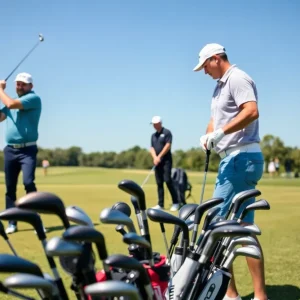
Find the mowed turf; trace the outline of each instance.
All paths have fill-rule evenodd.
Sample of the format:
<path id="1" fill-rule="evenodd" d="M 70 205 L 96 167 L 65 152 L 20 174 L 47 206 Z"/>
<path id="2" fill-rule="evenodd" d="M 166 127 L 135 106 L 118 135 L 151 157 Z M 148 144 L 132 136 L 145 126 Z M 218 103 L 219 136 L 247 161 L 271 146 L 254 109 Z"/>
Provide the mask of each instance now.
<path id="1" fill-rule="evenodd" d="M 266 270 L 266 281 L 269 296 L 271 300 L 300 300 L 300 180 L 279 178 L 271 179 L 266 176 L 257 187 L 263 194 L 257 199 L 265 199 L 271 204 L 271 210 L 257 212 L 255 221 L 263 233 L 259 238 L 264 250 Z M 127 245 L 122 242 L 121 235 L 115 231 L 115 226 L 102 224 L 99 220 L 99 214 L 105 207 L 109 207 L 118 201 L 124 201 L 131 205 L 129 196 L 118 188 L 118 182 L 124 179 L 131 179 L 141 184 L 149 172 L 142 170 L 115 170 L 96 168 L 53 168 L 49 169 L 49 175 L 44 177 L 41 169 L 37 169 L 36 180 L 38 189 L 56 194 L 64 201 L 65 205 L 77 205 L 87 212 L 95 224 L 96 229 L 104 234 L 109 254 L 118 253 L 127 253 Z M 30 225 L 20 222 L 18 233 L 9 236 L 11 242 L 20 256 L 33 261 L 41 267 L 42 271 L 52 275 L 42 247 Z M 236 259 L 234 267 L 238 290 L 244 299 L 251 299 L 253 292 L 251 279 L 245 259 L 241 257 Z M 43 224 L 51 231 L 47 234 L 47 239 L 56 236 L 61 236 L 64 230 L 60 221 L 56 216 L 42 215 Z M 188 172 L 189 178 L 193 186 L 192 193 L 193 197 L 188 199 L 188 203 L 198 203 L 203 179 L 203 172 Z M 165 254 L 165 250 L 159 224 L 149 221 L 153 250 Z M 153 175 L 144 187 L 146 198 L 147 208 L 157 204 L 156 187 Z M 209 173 L 205 190 L 204 201 L 211 198 L 216 174 Z M 60 268 L 58 259 L 55 259 L 60 273 L 68 290 L 71 282 L 70 277 Z M 5 202 L 4 198 L 5 190 L 3 173 L 0 173 L 0 192 L 3 196 L 2 209 L 4 209 Z M 0 253 L 11 253 L 5 241 L 0 239 Z M 21 183 L 23 177 L 19 177 L 18 198 L 25 194 Z M 171 204 L 169 195 L 166 191 L 165 201 L 167 210 Z M 165 225 L 169 239 L 172 233 L 173 226 Z M 26 294 L 37 298 L 35 291 L 26 291 Z M 15 299 L 15 298 L 1 294 L 0 299 Z M 97 267 L 99 271 L 102 267 L 101 262 L 97 258 Z M 137 225 L 132 205 L 132 220 Z M 11 274 L 0 274 L 1 280 Z M 73 293 L 69 292 L 70 299 L 75 299 Z M 5 227 L 7 222 L 3 221 Z"/>

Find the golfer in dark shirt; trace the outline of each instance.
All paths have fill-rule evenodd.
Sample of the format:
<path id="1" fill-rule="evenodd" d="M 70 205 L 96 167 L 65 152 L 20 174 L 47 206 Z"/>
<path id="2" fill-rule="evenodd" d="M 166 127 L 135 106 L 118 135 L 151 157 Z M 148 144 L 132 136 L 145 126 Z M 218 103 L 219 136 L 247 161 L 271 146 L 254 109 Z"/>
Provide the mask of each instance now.
<path id="1" fill-rule="evenodd" d="M 158 116 L 154 116 L 151 123 L 156 130 L 156 132 L 152 134 L 151 139 L 151 146 L 150 150 L 153 160 L 155 167 L 155 174 L 157 186 L 158 196 L 158 204 L 153 208 L 160 209 L 164 209 L 164 182 L 165 182 L 171 195 L 173 204 L 170 209 L 172 211 L 176 211 L 179 209 L 179 205 L 176 192 L 171 178 L 172 160 L 171 148 L 172 140 L 172 133 L 167 129 L 162 126 L 162 119 Z"/>

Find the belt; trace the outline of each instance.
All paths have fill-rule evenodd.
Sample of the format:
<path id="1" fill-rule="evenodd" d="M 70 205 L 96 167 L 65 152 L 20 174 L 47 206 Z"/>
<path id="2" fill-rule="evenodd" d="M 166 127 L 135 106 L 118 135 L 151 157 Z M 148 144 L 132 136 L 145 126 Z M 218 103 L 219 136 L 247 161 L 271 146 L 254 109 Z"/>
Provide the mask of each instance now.
<path id="1" fill-rule="evenodd" d="M 10 147 L 18 149 L 19 148 L 24 148 L 30 146 L 36 145 L 38 143 L 34 142 L 27 142 L 29 143 L 14 144 L 10 144 L 7 146 L 11 146 Z"/>
<path id="2" fill-rule="evenodd" d="M 245 152 L 252 153 L 257 152 L 261 152 L 261 149 L 259 144 L 257 143 L 250 143 L 252 144 L 247 144 L 230 148 L 226 150 L 220 152 L 219 154 L 221 158 L 222 159 L 230 155 L 234 156 L 240 153 Z"/>

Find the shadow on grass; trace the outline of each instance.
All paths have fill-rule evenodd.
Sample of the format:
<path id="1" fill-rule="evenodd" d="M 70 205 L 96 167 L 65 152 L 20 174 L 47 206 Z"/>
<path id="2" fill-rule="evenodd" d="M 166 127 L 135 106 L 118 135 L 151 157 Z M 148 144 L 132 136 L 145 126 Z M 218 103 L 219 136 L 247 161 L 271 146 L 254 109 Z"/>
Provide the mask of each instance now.
<path id="1" fill-rule="evenodd" d="M 267 288 L 267 293 L 270 300 L 300 300 L 300 288 L 292 285 L 267 285 L 266 290 Z M 253 293 L 243 297 L 243 300 L 250 300 L 254 298 L 254 297 Z"/>

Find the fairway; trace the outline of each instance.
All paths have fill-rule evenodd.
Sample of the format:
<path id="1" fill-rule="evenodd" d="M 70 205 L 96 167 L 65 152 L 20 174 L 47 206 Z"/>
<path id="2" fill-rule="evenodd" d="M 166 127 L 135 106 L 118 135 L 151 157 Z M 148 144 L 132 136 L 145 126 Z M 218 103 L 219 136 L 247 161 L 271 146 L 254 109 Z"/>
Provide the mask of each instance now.
<path id="1" fill-rule="evenodd" d="M 266 199 L 270 204 L 271 210 L 257 212 L 255 221 L 263 233 L 259 238 L 263 248 L 265 257 L 267 290 L 270 300 L 300 300 L 300 294 L 300 194 L 300 180 L 279 178 L 274 180 L 267 177 L 262 179 L 258 187 L 262 194 L 258 199 Z M 104 234 L 109 254 L 118 253 L 127 253 L 127 245 L 122 243 L 120 234 L 115 231 L 115 226 L 100 224 L 99 217 L 100 212 L 106 207 L 112 206 L 116 201 L 124 201 L 131 205 L 132 211 L 132 218 L 137 226 L 129 195 L 118 189 L 118 182 L 124 179 L 131 179 L 141 184 L 149 172 L 145 170 L 124 170 L 93 168 L 79 168 L 63 167 L 57 168 L 51 167 L 49 171 L 49 175 L 44 177 L 41 169 L 37 169 L 36 180 L 38 190 L 54 193 L 64 201 L 65 205 L 77 205 L 87 212 L 95 224 L 97 229 Z M 27 224 L 19 223 L 19 231 L 15 234 L 9 236 L 11 242 L 20 256 L 38 263 L 42 271 L 52 275 L 43 252 L 42 246 L 38 240 L 32 228 Z M 235 275 L 238 289 L 243 299 L 250 300 L 253 294 L 251 278 L 244 258 L 237 258 L 234 264 Z M 48 228 L 47 239 L 61 235 L 63 231 L 62 223 L 56 216 L 42 215 L 44 226 Z M 203 173 L 188 172 L 189 179 L 193 187 L 192 193 L 193 197 L 188 199 L 188 203 L 199 203 L 200 190 L 202 185 Z M 165 254 L 164 244 L 159 225 L 149 221 L 151 235 L 154 251 Z M 153 175 L 144 187 L 148 207 L 156 205 L 156 187 Z M 216 174 L 208 174 L 204 200 L 211 198 Z M 0 173 L 0 191 L 3 200 L 1 206 L 3 210 L 5 203 L 4 198 L 5 190 L 3 173 Z M 0 239 L 0 253 L 12 253 L 2 238 Z M 60 273 L 68 290 L 71 282 L 70 278 L 59 268 Z M 19 177 L 18 198 L 25 194 L 21 183 L 23 177 Z M 170 207 L 170 196 L 166 193 L 165 197 L 166 209 Z M 169 240 L 174 226 L 166 225 Z M 16 299 L 1 294 L 0 299 Z M 29 291 L 27 295 L 36 296 L 35 291 Z M 98 259 L 97 264 L 98 269 L 103 268 Z M 71 299 L 75 299 L 74 294 L 69 293 Z M 1 279 L 9 274 L 1 275 Z"/>

